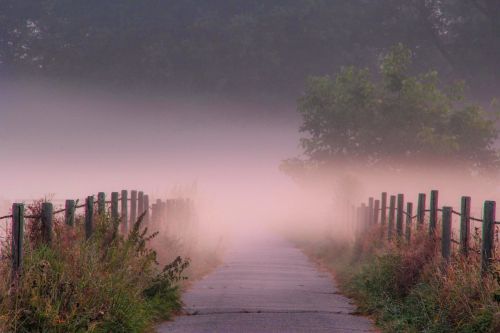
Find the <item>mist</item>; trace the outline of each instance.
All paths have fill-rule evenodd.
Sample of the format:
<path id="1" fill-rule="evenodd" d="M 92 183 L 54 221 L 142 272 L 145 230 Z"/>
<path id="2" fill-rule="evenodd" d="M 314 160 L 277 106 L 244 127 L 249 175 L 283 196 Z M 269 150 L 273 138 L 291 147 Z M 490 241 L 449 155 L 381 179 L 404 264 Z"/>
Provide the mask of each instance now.
<path id="1" fill-rule="evenodd" d="M 196 196 L 201 215 L 229 230 L 256 228 L 264 226 L 299 227 L 307 219 L 307 228 L 323 228 L 325 223 L 342 225 L 352 206 L 364 202 L 370 197 L 378 197 L 382 191 L 405 194 L 408 201 L 415 201 L 418 193 L 436 189 L 441 190 L 440 204 L 458 207 L 461 195 L 473 196 L 473 212 L 480 214 L 482 200 L 497 198 L 498 189 L 488 177 L 473 176 L 459 165 L 445 167 L 430 159 L 401 170 L 392 168 L 388 165 L 366 166 L 361 162 L 347 167 L 341 165 L 320 171 L 305 181 L 298 182 L 280 170 L 281 161 L 301 154 L 299 126 L 300 118 L 292 102 L 264 102 L 260 104 L 222 98 L 189 98 L 181 96 L 108 93 L 37 84 L 11 85 L 4 82 L 2 86 L 0 121 L 0 156 L 4 157 L 0 176 L 2 211 L 7 213 L 12 202 L 27 202 L 45 197 L 60 205 L 67 198 L 81 198 L 99 191 L 109 192 L 124 189 L 141 189 L 157 199 L 174 196 L 188 189 L 189 195 Z"/>
<path id="2" fill-rule="evenodd" d="M 280 161 L 298 153 L 298 119 L 293 104 L 246 105 L 226 100 L 196 100 L 167 96 L 149 96 L 85 93 L 71 89 L 41 87 L 34 85 L 13 87 L 3 83 L 0 111 L 0 154 L 3 158 L 0 182 L 2 190 L 1 199 L 5 202 L 29 201 L 40 198 L 49 198 L 57 203 L 69 198 L 80 198 L 100 191 L 109 192 L 124 189 L 140 189 L 154 197 L 166 198 L 178 187 L 196 187 L 200 198 L 219 209 L 212 208 L 236 223 L 249 223 L 261 220 L 266 209 L 276 205 L 277 199 L 297 188 L 292 181 L 279 170 Z"/>

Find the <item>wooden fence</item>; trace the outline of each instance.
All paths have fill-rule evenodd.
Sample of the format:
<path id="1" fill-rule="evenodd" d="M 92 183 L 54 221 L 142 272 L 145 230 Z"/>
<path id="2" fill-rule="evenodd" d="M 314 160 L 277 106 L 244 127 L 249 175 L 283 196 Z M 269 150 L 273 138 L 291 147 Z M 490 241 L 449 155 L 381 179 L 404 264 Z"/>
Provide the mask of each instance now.
<path id="1" fill-rule="evenodd" d="M 157 199 L 155 203 L 150 205 L 150 196 L 141 191 L 130 191 L 130 199 L 128 190 L 124 190 L 120 192 L 111 192 L 111 200 L 107 201 L 105 192 L 98 192 L 96 201 L 94 195 L 86 197 L 85 203 L 79 205 L 77 200 L 66 200 L 65 208 L 55 211 L 52 202 L 42 202 L 40 214 L 34 215 L 26 215 L 24 203 L 13 203 L 12 208 L 12 214 L 0 217 L 0 220 L 12 220 L 10 236 L 12 267 L 14 273 L 19 271 L 23 262 L 23 248 L 25 220 L 35 220 L 40 221 L 41 225 L 42 240 L 47 243 L 52 242 L 54 215 L 64 214 L 64 223 L 69 227 L 74 227 L 77 209 L 84 209 L 83 217 L 85 234 L 86 239 L 91 238 L 94 228 L 95 217 L 109 213 L 110 218 L 115 221 L 120 221 L 120 229 L 123 234 L 128 233 L 129 227 L 135 223 L 139 216 L 143 216 L 144 225 L 157 224 L 164 219 L 173 220 L 186 219 L 191 212 L 192 204 L 189 199 L 168 199 L 164 201 Z"/>
<path id="2" fill-rule="evenodd" d="M 356 210 L 356 224 L 358 228 L 358 234 L 376 225 L 381 226 L 381 237 L 391 241 L 412 243 L 412 231 L 428 229 L 428 234 L 441 242 L 440 253 L 445 262 L 449 262 L 452 255 L 452 243 L 458 245 L 459 254 L 466 257 L 475 252 L 481 256 L 481 274 L 487 273 L 495 259 L 495 241 L 496 227 L 500 222 L 495 220 L 496 208 L 496 201 L 484 201 L 482 218 L 471 217 L 471 198 L 467 196 L 462 196 L 460 211 L 455 210 L 449 206 L 439 207 L 438 203 L 439 193 L 436 189 L 430 192 L 428 209 L 427 205 L 426 194 L 421 192 L 418 196 L 415 216 L 413 202 L 405 202 L 404 194 L 392 195 L 388 196 L 386 192 L 382 193 L 380 199 L 370 197 L 367 203 L 363 203 Z M 480 223 L 482 228 L 481 245 L 479 251 L 471 247 L 471 221 Z M 452 226 L 453 216 L 458 216 L 460 220 L 458 241 L 453 236 L 453 230 Z M 440 224 L 441 230 L 437 230 Z"/>

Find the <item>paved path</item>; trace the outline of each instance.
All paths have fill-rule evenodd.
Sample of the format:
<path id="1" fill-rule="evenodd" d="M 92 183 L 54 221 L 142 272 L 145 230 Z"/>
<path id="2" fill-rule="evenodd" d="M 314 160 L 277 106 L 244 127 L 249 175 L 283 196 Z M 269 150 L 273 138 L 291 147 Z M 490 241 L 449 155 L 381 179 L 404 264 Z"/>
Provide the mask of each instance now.
<path id="1" fill-rule="evenodd" d="M 202 280 L 196 283 L 183 297 L 186 315 L 178 317 L 174 322 L 164 323 L 158 327 L 158 333 L 177 332 L 263 332 L 373 332 L 373 326 L 368 319 L 350 314 L 356 309 L 347 298 L 341 296 L 328 273 L 319 272 L 300 250 L 279 237 L 263 236 L 237 242 L 228 253 L 224 264 Z"/>

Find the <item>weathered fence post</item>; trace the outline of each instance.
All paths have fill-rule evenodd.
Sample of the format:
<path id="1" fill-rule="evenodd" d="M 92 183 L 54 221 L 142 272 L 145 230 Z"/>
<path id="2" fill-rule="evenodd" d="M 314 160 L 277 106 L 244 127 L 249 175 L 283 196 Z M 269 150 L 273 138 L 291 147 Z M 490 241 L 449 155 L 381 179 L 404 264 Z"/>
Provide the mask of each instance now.
<path id="1" fill-rule="evenodd" d="M 99 192 L 98 195 L 98 215 L 103 216 L 105 213 L 105 193 L 103 192 Z"/>
<path id="2" fill-rule="evenodd" d="M 413 204 L 410 202 L 408 202 L 407 205 L 406 225 L 405 234 L 406 240 L 409 244 L 411 240 L 412 216 L 413 214 Z"/>
<path id="3" fill-rule="evenodd" d="M 393 232 L 395 219 L 395 210 L 396 200 L 396 196 L 392 195 L 390 196 L 389 213 L 388 233 L 388 240 L 391 240 L 393 236 Z"/>
<path id="4" fill-rule="evenodd" d="M 357 228 L 357 235 L 359 239 L 362 232 L 362 225 L 363 215 L 362 206 L 359 206 L 357 209 Z"/>
<path id="5" fill-rule="evenodd" d="M 425 218 L 426 200 L 426 194 L 424 193 L 419 193 L 418 198 L 417 217 L 417 227 L 420 231 L 424 223 Z"/>
<path id="6" fill-rule="evenodd" d="M 379 221 L 380 207 L 380 200 L 375 200 L 374 203 L 373 220 L 373 224 L 378 225 Z"/>
<path id="7" fill-rule="evenodd" d="M 42 202 L 41 213 L 42 238 L 45 243 L 50 244 L 52 240 L 52 229 L 53 223 L 52 225 L 53 215 L 53 204 L 48 202 L 44 202 L 43 204 Z"/>
<path id="8" fill-rule="evenodd" d="M 355 235 L 356 229 L 356 207 L 353 205 L 351 205 L 351 222 L 350 227 L 351 225 L 351 230 L 353 231 L 353 235 Z"/>
<path id="9" fill-rule="evenodd" d="M 370 197 L 367 209 L 368 209 L 368 217 L 367 222 L 370 227 L 373 223 L 374 215 L 374 198 L 372 197 Z M 187 217 L 188 213 L 188 202 L 186 201 L 185 200 L 183 209 L 186 211 L 184 213 Z"/>
<path id="10" fill-rule="evenodd" d="M 93 230 L 94 208 L 94 196 L 90 196 L 86 198 L 85 209 L 85 231 L 86 239 L 89 239 L 92 235 Z"/>
<path id="11" fill-rule="evenodd" d="M 164 214 L 165 214 L 161 199 L 157 199 L 156 202 L 156 212 L 157 210 L 156 218 L 156 222 L 158 223 L 162 222 L 165 217 Z"/>
<path id="12" fill-rule="evenodd" d="M 367 204 L 363 203 L 361 207 L 361 211 L 362 223 L 361 221 L 362 232 L 365 233 L 368 225 L 368 215 L 369 206 L 368 208 Z M 178 210 L 178 213 L 181 213 L 182 207 L 180 202 L 178 202 L 176 206 L 177 206 Z"/>
<path id="13" fill-rule="evenodd" d="M 489 272 L 493 255 L 494 243 L 495 218 L 496 214 L 496 201 L 485 201 L 484 205 L 483 214 L 482 246 L 481 255 L 481 270 L 483 275 Z"/>
<path id="14" fill-rule="evenodd" d="M 442 208 L 442 230 L 441 249 L 443 260 L 444 258 L 447 263 L 450 259 L 451 253 L 451 241 L 452 219 L 452 208 L 447 206 Z"/>
<path id="15" fill-rule="evenodd" d="M 172 199 L 167 199 L 166 202 L 166 217 L 167 223 L 172 223 L 174 219 L 175 209 L 174 204 L 174 200 Z M 360 216 L 358 219 L 358 227 L 359 229 L 359 224 L 361 220 Z M 358 211 L 359 210 L 362 208 L 358 207 Z"/>
<path id="16" fill-rule="evenodd" d="M 111 195 L 111 218 L 113 222 L 117 221 L 119 218 L 118 205 L 119 197 L 119 193 L 117 192 L 112 192 Z"/>
<path id="17" fill-rule="evenodd" d="M 137 219 L 137 192 L 136 190 L 132 190 L 131 192 L 131 196 L 130 215 L 130 226 L 132 227 L 135 223 Z"/>
<path id="18" fill-rule="evenodd" d="M 396 223 L 397 235 L 399 239 L 403 237 L 403 227 L 404 201 L 404 195 L 402 194 L 398 194 L 397 199 L 397 214 Z"/>
<path id="19" fill-rule="evenodd" d="M 128 232 L 128 191 L 126 190 L 122 190 L 121 193 L 121 230 L 124 235 Z"/>
<path id="20" fill-rule="evenodd" d="M 167 201 L 163 201 L 165 202 L 160 202 L 160 212 L 162 221 L 168 221 L 166 215 L 167 217 Z"/>
<path id="21" fill-rule="evenodd" d="M 13 277 L 15 277 L 23 262 L 23 249 L 24 227 L 24 204 L 15 203 L 12 207 L 12 259 Z"/>
<path id="22" fill-rule="evenodd" d="M 144 212 L 144 192 L 140 191 L 138 193 L 138 216 L 141 216 Z"/>
<path id="23" fill-rule="evenodd" d="M 431 236 L 435 236 L 436 226 L 437 226 L 438 208 L 438 192 L 437 190 L 433 190 L 431 191 L 430 200 L 430 210 L 429 229 L 429 233 Z"/>
<path id="24" fill-rule="evenodd" d="M 75 200 L 66 200 L 65 205 L 65 224 L 69 226 L 73 226 L 74 225 L 75 215 L 76 204 Z"/>
<path id="25" fill-rule="evenodd" d="M 144 221 L 145 223 L 149 223 L 150 217 L 150 212 L 149 199 L 149 195 L 144 195 L 144 208 L 145 212 Z"/>
<path id="26" fill-rule="evenodd" d="M 467 196 L 463 196 L 461 199 L 461 208 L 460 231 L 460 253 L 465 256 L 468 256 L 470 240 L 470 218 L 471 198 Z"/>
<path id="27" fill-rule="evenodd" d="M 151 217 L 153 224 L 156 224 L 158 220 L 158 214 L 157 209 L 158 211 L 157 204 L 155 203 L 153 203 L 151 208 L 152 212 L 151 213 Z"/>
<path id="28" fill-rule="evenodd" d="M 387 193 L 385 192 L 383 192 L 381 196 L 381 225 L 384 226 L 387 224 Z"/>

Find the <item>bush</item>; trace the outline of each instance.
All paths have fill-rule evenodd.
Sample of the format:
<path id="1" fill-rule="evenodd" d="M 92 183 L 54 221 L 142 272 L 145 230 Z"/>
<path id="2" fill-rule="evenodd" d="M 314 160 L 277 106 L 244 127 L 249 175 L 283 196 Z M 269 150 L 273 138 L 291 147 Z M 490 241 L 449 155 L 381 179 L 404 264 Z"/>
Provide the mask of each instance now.
<path id="1" fill-rule="evenodd" d="M 80 217 L 76 228 L 69 228 L 59 221 L 55 222 L 55 236 L 51 245 L 43 245 L 37 238 L 36 220 L 32 222 L 25 237 L 25 261 L 20 276 L 11 284 L 8 278 L 4 279 L 0 286 L 0 331 L 11 332 L 141 332 L 150 327 L 155 321 L 168 318 L 181 307 L 177 283 L 184 278 L 182 273 L 189 263 L 180 258 L 161 269 L 157 260 L 156 252 L 148 247 L 148 243 L 156 234 L 148 235 L 147 228 L 142 228 L 142 217 L 137 221 L 128 235 L 124 237 L 118 233 L 118 223 L 113 223 L 109 217 L 97 217 L 94 235 L 89 240 L 85 239 Z M 0 274 L 6 278 L 10 275 L 10 258 L 4 258 L 0 264 Z"/>
<path id="2" fill-rule="evenodd" d="M 338 245 L 329 239 L 329 243 L 315 241 L 304 247 L 309 254 L 324 262 L 335 261 L 330 265 L 335 272 L 342 290 L 349 296 L 355 299 L 362 313 L 373 315 L 378 325 L 387 332 L 500 332 L 500 304 L 497 296 L 500 290 L 500 285 L 495 274 L 481 278 L 479 256 L 471 255 L 468 259 L 456 254 L 448 266 L 444 265 L 437 250 L 436 242 L 426 237 L 424 233 L 418 233 L 410 246 L 397 242 L 369 247 L 361 239 L 362 246 L 351 246 L 351 250 L 338 259 L 331 253 L 337 253 Z M 372 232 L 366 239 L 371 239 L 376 232 Z M 355 252 L 361 248 L 363 253 Z M 320 248 L 321 251 L 310 250 Z"/>

